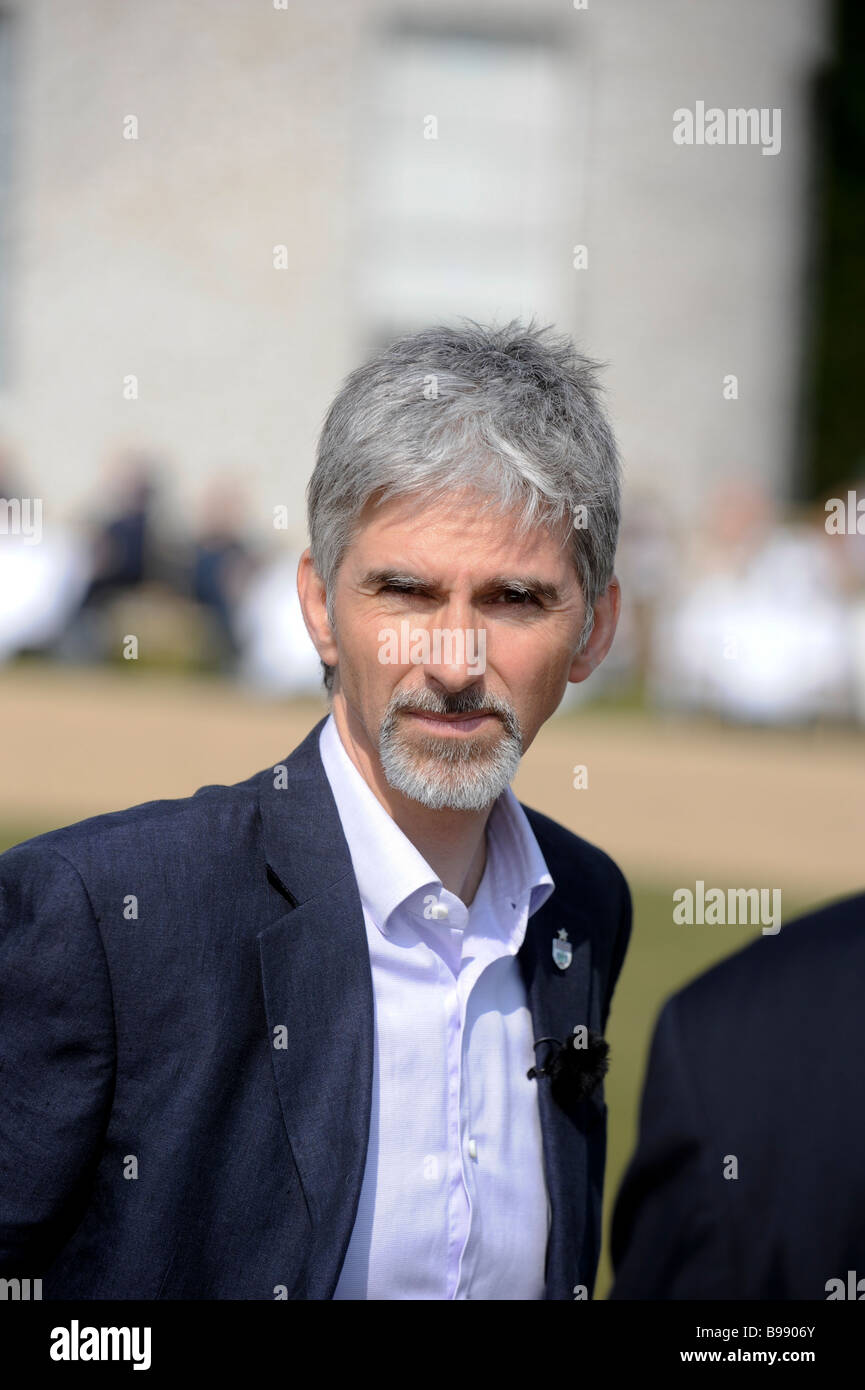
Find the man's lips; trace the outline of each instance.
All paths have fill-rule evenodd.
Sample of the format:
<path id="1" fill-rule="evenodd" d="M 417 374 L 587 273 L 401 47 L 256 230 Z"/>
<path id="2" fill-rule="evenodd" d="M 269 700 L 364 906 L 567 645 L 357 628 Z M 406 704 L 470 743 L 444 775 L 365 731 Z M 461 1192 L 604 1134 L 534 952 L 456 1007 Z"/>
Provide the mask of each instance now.
<path id="1" fill-rule="evenodd" d="M 489 713 L 481 712 L 473 714 L 461 715 L 434 714 L 410 710 L 403 710 L 411 717 L 421 721 L 430 728 L 449 732 L 469 733 L 479 729 L 485 721 L 497 717 Z"/>

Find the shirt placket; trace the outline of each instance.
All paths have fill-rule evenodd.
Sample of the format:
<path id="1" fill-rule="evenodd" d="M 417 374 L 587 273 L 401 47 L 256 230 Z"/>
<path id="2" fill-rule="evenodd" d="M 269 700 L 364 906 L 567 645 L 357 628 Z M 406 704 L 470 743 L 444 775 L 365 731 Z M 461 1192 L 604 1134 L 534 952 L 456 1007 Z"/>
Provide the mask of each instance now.
<path id="1" fill-rule="evenodd" d="M 445 999 L 447 1038 L 447 1124 L 448 1146 L 448 1218 L 449 1222 L 446 1297 L 449 1301 L 457 1297 L 461 1264 L 470 1229 L 471 1203 L 463 1165 L 462 1142 L 462 1102 L 464 1015 L 455 980 L 451 976 Z"/>
<path id="2" fill-rule="evenodd" d="M 478 1178 L 474 1170 L 469 1176 L 466 1165 L 473 1161 L 468 1152 L 469 1146 L 477 1143 L 475 1118 L 470 1111 L 472 1102 L 470 1080 L 471 1072 L 466 1043 L 467 1025 L 472 994 L 487 968 L 508 951 L 505 945 L 497 940 L 481 937 L 474 939 L 476 953 L 474 959 L 460 975 L 457 988 L 461 1022 L 460 1037 L 460 1056 L 459 1123 L 457 1129 L 459 1148 L 460 1170 L 465 1198 L 465 1228 L 454 1290 L 447 1297 L 458 1300 L 469 1299 L 474 1267 L 471 1247 L 473 1234 L 472 1221 L 478 1199 Z M 481 1152 L 475 1147 L 476 1160 L 481 1161 Z"/>

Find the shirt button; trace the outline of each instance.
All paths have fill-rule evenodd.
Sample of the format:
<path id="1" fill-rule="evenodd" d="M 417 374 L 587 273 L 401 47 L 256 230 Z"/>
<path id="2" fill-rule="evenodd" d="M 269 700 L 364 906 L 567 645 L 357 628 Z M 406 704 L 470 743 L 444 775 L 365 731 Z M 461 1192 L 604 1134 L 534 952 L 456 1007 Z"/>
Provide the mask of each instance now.
<path id="1" fill-rule="evenodd" d="M 446 904 L 438 902 L 431 905 L 429 910 L 431 918 L 435 920 L 443 920 L 448 918 L 449 914 L 449 910 Z"/>
<path id="2" fill-rule="evenodd" d="M 470 1138 L 468 1142 L 468 1152 L 471 1159 L 477 1161 L 477 1146 L 475 1138 Z"/>

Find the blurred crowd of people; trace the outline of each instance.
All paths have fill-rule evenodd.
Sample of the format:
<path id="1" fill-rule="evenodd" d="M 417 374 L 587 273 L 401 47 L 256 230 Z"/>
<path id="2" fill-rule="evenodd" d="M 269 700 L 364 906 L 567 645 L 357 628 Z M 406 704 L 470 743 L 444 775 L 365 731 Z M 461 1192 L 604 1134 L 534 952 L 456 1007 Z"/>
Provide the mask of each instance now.
<path id="1" fill-rule="evenodd" d="M 672 710 L 709 710 L 728 720 L 757 724 L 796 724 L 823 717 L 865 722 L 865 535 L 849 530 L 840 535 L 827 530 L 827 498 L 782 517 L 759 488 L 737 481 L 721 485 L 697 518 L 686 524 L 672 525 L 658 500 L 634 498 L 625 511 L 619 567 L 626 593 L 625 662 L 632 662 L 651 705 Z"/>
<path id="2" fill-rule="evenodd" d="M 250 528 L 241 480 L 222 477 L 207 488 L 192 519 L 179 518 L 162 461 L 131 451 L 115 461 L 101 501 L 80 524 L 59 525 L 43 507 L 42 535 L 0 534 L 0 663 L 21 656 L 41 656 L 63 662 L 94 663 L 124 660 L 131 654 L 144 665 L 220 672 L 266 692 L 285 694 L 319 692 L 322 668 L 302 622 L 295 582 L 298 557 L 279 530 L 268 543 L 265 526 Z M 0 499 L 28 497 L 26 488 L 0 452 Z"/>
<path id="3" fill-rule="evenodd" d="M 569 686 L 565 705 L 601 694 L 636 692 L 651 706 L 672 711 L 708 711 L 729 720 L 763 724 L 800 723 L 823 717 L 865 723 L 865 536 L 849 526 L 845 534 L 828 534 L 824 504 L 781 518 L 758 488 L 740 482 L 724 484 L 697 517 L 683 523 L 660 496 L 635 494 L 627 498 L 617 567 L 625 595 L 622 620 L 611 657 L 588 688 Z M 138 638 L 137 658 L 147 663 L 220 671 L 268 695 L 321 693 L 321 667 L 301 617 L 295 584 L 298 550 L 283 531 L 249 527 L 242 483 L 224 478 L 208 487 L 192 524 L 178 527 L 160 462 L 132 451 L 117 459 L 101 503 L 81 525 L 60 526 L 48 513 L 39 536 L 15 534 L 1 501 L 28 496 L 7 455 L 0 451 L 0 664 L 26 654 L 79 663 L 119 660 L 129 635 Z"/>

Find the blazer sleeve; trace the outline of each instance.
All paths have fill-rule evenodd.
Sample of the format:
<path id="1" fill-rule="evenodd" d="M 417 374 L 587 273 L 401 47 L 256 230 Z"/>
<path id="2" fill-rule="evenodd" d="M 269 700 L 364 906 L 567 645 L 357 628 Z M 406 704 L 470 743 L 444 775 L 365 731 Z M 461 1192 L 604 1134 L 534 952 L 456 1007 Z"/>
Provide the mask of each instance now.
<path id="1" fill-rule="evenodd" d="M 611 1232 L 611 1255 L 615 1277 L 610 1299 L 713 1299 L 727 1297 L 735 1283 L 729 1219 L 723 1220 L 721 1155 L 709 1141 L 696 1089 L 688 1070 L 692 1052 L 681 1033 L 676 996 L 663 1007 L 653 1037 L 641 1107 L 638 1145 L 624 1178 L 615 1203 Z"/>
<path id="2" fill-rule="evenodd" d="M 0 1273 L 14 1277 L 41 1276 L 52 1256 L 74 1228 L 80 1215 L 79 1198 L 98 1160 L 112 1100 L 116 1057 L 113 1007 L 106 958 L 90 900 L 78 872 L 59 851 L 33 840 L 0 856 Z"/>

